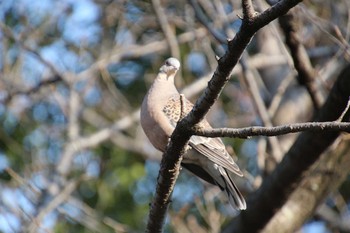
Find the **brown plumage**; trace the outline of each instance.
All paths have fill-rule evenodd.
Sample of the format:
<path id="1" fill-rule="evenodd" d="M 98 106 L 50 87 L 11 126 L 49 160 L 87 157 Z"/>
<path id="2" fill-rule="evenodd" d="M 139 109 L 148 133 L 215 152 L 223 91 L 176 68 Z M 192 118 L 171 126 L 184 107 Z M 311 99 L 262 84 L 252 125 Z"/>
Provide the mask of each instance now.
<path id="1" fill-rule="evenodd" d="M 161 68 L 157 76 L 145 97 L 142 104 L 141 111 L 141 124 L 147 136 L 153 145 L 159 150 L 164 152 L 169 139 L 181 115 L 181 107 L 180 96 L 174 84 L 174 78 L 180 66 L 179 60 L 170 57 Z M 210 183 L 217 185 L 228 194 L 230 203 L 237 209 L 246 209 L 246 204 L 243 197 L 234 183 L 230 175 L 232 173 L 239 176 L 243 176 L 242 172 L 229 154 L 220 138 L 209 138 L 198 136 L 192 136 L 189 142 L 190 150 L 185 154 L 181 165 L 196 175 Z M 184 110 L 184 114 L 189 113 L 194 105 L 189 100 L 185 99 Z M 199 123 L 199 126 L 207 129 L 212 128 L 205 118 L 204 120 Z"/>

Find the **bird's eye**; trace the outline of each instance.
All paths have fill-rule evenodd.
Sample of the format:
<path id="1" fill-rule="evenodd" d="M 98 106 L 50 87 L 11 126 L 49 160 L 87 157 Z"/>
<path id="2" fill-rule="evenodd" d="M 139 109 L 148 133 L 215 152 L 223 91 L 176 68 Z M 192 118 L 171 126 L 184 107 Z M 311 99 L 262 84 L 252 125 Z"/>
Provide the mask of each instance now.
<path id="1" fill-rule="evenodd" d="M 170 62 L 168 60 L 164 63 L 168 66 L 170 66 Z"/>

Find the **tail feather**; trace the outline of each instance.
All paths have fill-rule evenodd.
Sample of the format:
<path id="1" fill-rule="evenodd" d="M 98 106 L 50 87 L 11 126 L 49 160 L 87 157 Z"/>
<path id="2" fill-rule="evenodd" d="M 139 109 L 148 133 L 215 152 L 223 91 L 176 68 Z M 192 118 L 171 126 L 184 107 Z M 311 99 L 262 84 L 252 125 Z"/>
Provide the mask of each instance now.
<path id="1" fill-rule="evenodd" d="M 232 172 L 226 168 L 215 163 L 209 160 L 209 159 L 198 153 L 194 153 L 192 154 L 185 154 L 184 158 L 182 162 L 182 166 L 187 169 L 194 174 L 206 181 L 212 184 L 219 186 L 221 190 L 227 194 L 230 203 L 235 209 L 242 210 L 246 209 L 246 203 L 243 196 L 238 189 L 230 175 Z"/>
<path id="2" fill-rule="evenodd" d="M 243 196 L 240 192 L 230 176 L 228 174 L 225 168 L 218 166 L 218 169 L 225 183 L 225 187 L 221 187 L 226 193 L 229 199 L 230 204 L 234 207 L 240 210 L 245 210 L 246 208 L 246 204 L 245 200 Z"/>

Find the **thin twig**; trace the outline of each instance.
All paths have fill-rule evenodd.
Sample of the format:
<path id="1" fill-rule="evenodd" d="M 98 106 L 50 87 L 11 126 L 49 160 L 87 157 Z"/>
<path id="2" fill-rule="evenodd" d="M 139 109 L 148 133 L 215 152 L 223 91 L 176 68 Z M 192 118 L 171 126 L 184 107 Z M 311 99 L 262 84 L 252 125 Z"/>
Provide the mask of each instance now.
<path id="1" fill-rule="evenodd" d="M 219 43 L 226 43 L 226 40 L 224 36 L 219 32 L 212 27 L 210 25 L 203 12 L 202 12 L 200 7 L 196 0 L 189 0 L 189 2 L 193 9 L 195 13 L 195 15 L 199 22 L 202 23 L 202 24 Z"/>
<path id="2" fill-rule="evenodd" d="M 56 75 L 48 79 L 46 79 L 41 81 L 35 86 L 25 90 L 20 90 L 9 93 L 2 101 L 6 104 L 10 102 L 14 96 L 23 95 L 30 95 L 37 92 L 42 88 L 58 82 L 62 81 L 62 80 L 61 76 L 56 76 Z"/>
<path id="3" fill-rule="evenodd" d="M 7 37 L 13 39 L 20 47 L 26 51 L 31 53 L 32 54 L 43 64 L 49 68 L 54 75 L 60 77 L 62 80 L 61 74 L 56 68 L 53 64 L 46 60 L 35 50 L 31 48 L 25 44 L 20 40 L 17 37 L 12 30 L 12 29 L 2 22 L 0 22 L 0 27 Z"/>
<path id="4" fill-rule="evenodd" d="M 97 77 L 96 72 L 107 67 L 111 62 L 116 63 L 124 59 L 131 58 L 138 58 L 146 55 L 163 51 L 167 49 L 168 45 L 167 40 L 162 40 L 148 43 L 143 45 L 134 45 L 121 48 L 117 47 L 113 48 L 109 54 L 105 54 L 101 55 L 99 59 L 87 69 L 83 71 L 76 75 L 75 79 L 77 82 L 79 81 Z M 8 94 L 4 99 L 0 100 L 2 102 L 7 103 L 14 97 L 18 95 L 29 95 L 35 93 L 45 86 L 63 81 L 64 80 L 59 72 L 55 72 L 56 69 L 53 69 L 53 76 L 40 82 L 35 86 L 31 88 L 23 90 L 15 91 Z M 196 38 L 200 39 L 207 35 L 205 28 L 200 28 L 193 31 L 183 33 L 176 37 L 179 44 L 182 44 L 193 40 Z M 49 68 L 55 67 L 45 60 L 35 51 L 27 47 L 24 47 L 27 51 L 33 53 L 44 65 L 48 65 Z M 12 38 L 11 34 L 5 34 L 10 38 Z"/>
<path id="5" fill-rule="evenodd" d="M 79 137 L 80 126 L 79 125 L 79 113 L 81 109 L 82 106 L 80 102 L 80 98 L 79 94 L 75 88 L 74 83 L 73 83 L 70 88 L 69 106 L 68 125 L 68 137 L 70 142 L 72 142 L 77 138 Z"/>
<path id="6" fill-rule="evenodd" d="M 180 116 L 180 120 L 184 118 L 185 116 L 186 106 L 186 102 L 184 94 L 180 94 L 180 99 L 181 109 Z"/>
<path id="7" fill-rule="evenodd" d="M 45 216 L 55 209 L 61 204 L 67 200 L 71 194 L 76 188 L 79 183 L 86 178 L 83 176 L 78 179 L 73 180 L 67 183 L 62 191 L 51 200 L 45 208 L 41 209 L 39 213 L 32 223 L 29 227 L 29 232 L 38 232 L 38 228 L 37 224 L 38 224 L 40 229 L 41 222 Z"/>
<path id="8" fill-rule="evenodd" d="M 49 68 L 53 75 L 51 78 L 40 81 L 37 85 L 26 90 L 22 90 L 13 92 L 14 93 L 9 93 L 3 100 L 4 103 L 8 103 L 13 97 L 13 96 L 20 95 L 26 95 L 34 93 L 38 91 L 41 87 L 62 81 L 66 81 L 62 74 L 63 73 L 59 72 L 53 64 L 45 59 L 35 50 L 31 48 L 25 44 L 19 39 L 17 37 L 14 33 L 11 28 L 10 28 L 5 24 L 1 22 L 0 23 L 0 27 L 4 33 L 6 37 L 7 37 L 13 40 L 25 51 L 33 55 L 37 59 L 44 65 Z"/>
<path id="9" fill-rule="evenodd" d="M 246 56 L 244 53 L 243 57 L 240 62 L 244 75 L 244 77 L 248 86 L 248 90 L 254 101 L 253 102 L 262 121 L 264 126 L 268 127 L 272 127 L 273 125 L 271 119 L 271 118 L 266 107 L 260 94 L 260 89 L 259 91 L 258 85 L 252 71 L 250 70 L 246 61 Z M 270 137 L 267 139 L 272 149 L 272 154 L 275 161 L 280 161 L 282 154 L 282 150 L 277 138 L 275 137 Z"/>
<path id="10" fill-rule="evenodd" d="M 101 224 L 103 223 L 108 226 L 112 228 L 115 232 L 130 232 L 130 230 L 128 226 L 117 221 L 107 216 L 100 216 L 100 213 L 95 209 L 91 207 L 87 204 L 79 199 L 72 196 L 70 196 L 67 201 L 67 204 L 71 205 L 75 208 L 81 210 L 82 214 L 83 215 L 87 216 L 82 219 L 86 218 L 91 221 L 95 221 Z M 65 214 L 70 215 L 70 212 Z M 79 221 L 80 218 L 76 219 Z"/>
<path id="11" fill-rule="evenodd" d="M 346 106 L 344 110 L 340 116 L 337 120 L 339 122 L 343 121 L 343 119 L 345 115 L 348 111 L 350 107 L 350 96 Z"/>

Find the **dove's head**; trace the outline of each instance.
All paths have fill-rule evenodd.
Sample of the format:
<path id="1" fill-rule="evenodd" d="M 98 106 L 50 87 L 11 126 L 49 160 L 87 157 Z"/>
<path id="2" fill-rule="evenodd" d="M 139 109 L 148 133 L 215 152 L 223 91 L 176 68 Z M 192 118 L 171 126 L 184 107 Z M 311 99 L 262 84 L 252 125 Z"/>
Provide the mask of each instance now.
<path id="1" fill-rule="evenodd" d="M 168 58 L 160 69 L 161 74 L 162 73 L 164 73 L 168 76 L 175 75 L 177 71 L 178 71 L 180 67 L 180 63 L 178 59 L 171 57 L 172 58 Z"/>

